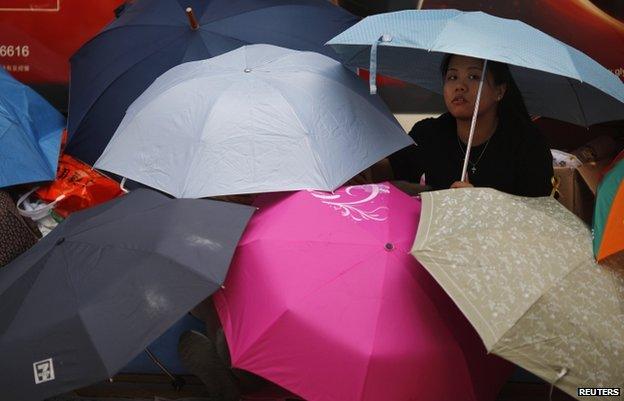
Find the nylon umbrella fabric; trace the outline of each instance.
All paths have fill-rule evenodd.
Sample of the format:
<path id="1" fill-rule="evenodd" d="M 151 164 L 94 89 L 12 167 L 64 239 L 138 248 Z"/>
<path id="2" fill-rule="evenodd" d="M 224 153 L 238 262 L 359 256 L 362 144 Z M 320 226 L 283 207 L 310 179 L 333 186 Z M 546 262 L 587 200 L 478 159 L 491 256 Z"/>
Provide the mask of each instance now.
<path id="1" fill-rule="evenodd" d="M 64 117 L 33 90 L 13 78 L 4 68 L 0 68 L 0 188 L 14 185 L 34 182 L 54 180 L 56 173 L 62 133 L 65 125 Z"/>
<path id="2" fill-rule="evenodd" d="M 596 197 L 593 221 L 593 248 L 596 259 L 600 262 L 610 259 L 618 259 L 624 261 L 624 160 L 619 160 L 607 173 L 602 180 L 598 188 Z"/>
<path id="3" fill-rule="evenodd" d="M 10 401 L 38 400 L 69 391 L 111 377 L 194 306 L 217 289 L 224 280 L 235 247 L 254 209 L 248 206 L 205 200 L 175 200 L 150 190 L 139 190 L 93 208 L 72 214 L 37 244 L 0 271 L 0 386 L 3 400 Z"/>
<path id="4" fill-rule="evenodd" d="M 368 95 L 365 86 L 357 77 L 335 60 L 317 53 L 296 51 L 269 45 L 249 45 L 212 59 L 181 64 L 162 75 L 131 105 L 118 129 L 95 166 L 178 197 L 199 197 L 308 189 L 333 190 L 358 173 L 390 154 L 413 143 L 381 100 Z"/>
<path id="5" fill-rule="evenodd" d="M 624 85 L 617 76 L 580 51 L 520 21 L 500 18 L 481 12 L 463 12 L 455 10 L 412 10 L 377 15 L 366 18 L 328 42 L 339 54 L 346 65 L 369 69 L 385 75 L 411 82 L 441 95 L 443 81 L 440 67 L 445 54 L 457 54 L 508 63 L 512 75 L 522 94 L 530 114 L 553 118 L 584 126 L 607 121 L 624 119 Z"/>
<path id="6" fill-rule="evenodd" d="M 327 1 L 305 0 L 137 0 L 126 7 L 123 13 L 95 37 L 79 49 L 71 58 L 70 96 L 68 129 L 70 136 L 67 148 L 68 153 L 90 164 L 98 158 L 121 121 L 127 108 L 157 77 L 178 64 L 217 56 L 244 45 L 256 43 L 267 43 L 300 50 L 307 50 L 335 56 L 332 50 L 323 46 L 325 42 L 357 21 L 356 17 Z M 199 24 L 198 30 L 192 30 L 184 10 L 190 6 Z"/>
<path id="7" fill-rule="evenodd" d="M 624 299 L 624 270 L 598 266 L 593 257 L 591 233 L 584 223 L 551 197 L 523 198 L 484 188 L 470 188 L 422 193 L 422 213 L 418 232 L 411 252 L 452 298 L 480 335 L 488 351 L 515 363 L 546 381 L 554 384 L 573 397 L 578 397 L 577 388 L 624 387 L 624 320 L 621 304 Z"/>
<path id="8" fill-rule="evenodd" d="M 420 202 L 387 183 L 344 187 L 332 193 L 316 191 L 260 195 L 254 205 L 258 207 L 237 249 L 224 288 L 213 297 L 227 340 L 233 366 L 250 371 L 278 384 L 305 399 L 317 401 L 386 400 L 494 400 L 511 371 L 505 361 L 487 355 L 477 335 L 466 320 L 431 277 L 409 254 L 420 213 Z"/>

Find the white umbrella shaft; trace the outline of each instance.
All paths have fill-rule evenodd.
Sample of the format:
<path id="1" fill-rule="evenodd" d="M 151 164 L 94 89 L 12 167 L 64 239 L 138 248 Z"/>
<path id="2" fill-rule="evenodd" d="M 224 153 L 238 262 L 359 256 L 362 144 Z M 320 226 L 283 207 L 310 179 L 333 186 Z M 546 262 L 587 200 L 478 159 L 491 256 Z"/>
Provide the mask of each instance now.
<path id="1" fill-rule="evenodd" d="M 483 85 L 487 71 L 487 59 L 484 61 L 482 73 L 480 79 L 475 106 L 472 118 L 469 136 L 462 170 L 461 181 L 466 181 L 467 177 L 467 167 L 469 159 L 476 123 L 479 107 L 482 90 Z"/>

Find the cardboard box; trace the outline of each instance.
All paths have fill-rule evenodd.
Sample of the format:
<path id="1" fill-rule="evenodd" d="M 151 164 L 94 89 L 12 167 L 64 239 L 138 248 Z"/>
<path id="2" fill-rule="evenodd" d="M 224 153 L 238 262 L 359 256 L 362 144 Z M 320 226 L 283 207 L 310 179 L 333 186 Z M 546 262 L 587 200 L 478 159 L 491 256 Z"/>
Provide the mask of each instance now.
<path id="1" fill-rule="evenodd" d="M 609 165 L 609 159 L 596 162 L 586 163 L 576 169 L 564 167 L 554 167 L 554 172 L 555 176 L 559 181 L 559 185 L 556 197 L 559 202 L 588 224 L 591 225 L 593 216 L 596 193 L 597 188 L 601 178 L 603 170 Z"/>

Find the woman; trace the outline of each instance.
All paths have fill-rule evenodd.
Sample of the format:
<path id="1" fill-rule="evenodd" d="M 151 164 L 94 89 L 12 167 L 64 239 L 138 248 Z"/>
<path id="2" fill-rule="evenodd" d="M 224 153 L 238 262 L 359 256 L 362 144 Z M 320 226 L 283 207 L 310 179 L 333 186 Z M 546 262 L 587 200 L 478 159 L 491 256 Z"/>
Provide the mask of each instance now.
<path id="1" fill-rule="evenodd" d="M 522 97 L 505 64 L 488 61 L 480 101 L 478 114 L 468 166 L 468 178 L 464 183 L 460 180 L 479 83 L 483 69 L 483 60 L 459 55 L 449 55 L 444 59 L 441 68 L 444 81 L 443 94 L 448 112 L 435 119 L 426 119 L 415 124 L 410 133 L 416 144 L 393 154 L 389 159 L 395 179 L 418 183 L 423 173 L 427 184 L 434 190 L 450 188 L 476 187 L 490 187 L 512 194 L 524 196 L 548 196 L 552 189 L 551 180 L 553 175 L 552 156 L 544 139 L 531 121 Z"/>

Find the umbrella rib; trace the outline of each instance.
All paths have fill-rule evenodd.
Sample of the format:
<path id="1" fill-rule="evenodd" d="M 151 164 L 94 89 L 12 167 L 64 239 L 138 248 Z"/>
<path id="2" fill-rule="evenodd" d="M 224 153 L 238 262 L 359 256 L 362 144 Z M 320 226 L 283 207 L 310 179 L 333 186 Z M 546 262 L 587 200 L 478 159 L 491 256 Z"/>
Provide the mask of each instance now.
<path id="1" fill-rule="evenodd" d="M 273 89 L 276 94 L 280 96 L 295 118 L 302 132 L 306 134 L 306 138 L 307 138 L 310 145 L 310 149 L 314 151 L 314 155 L 313 159 L 316 167 L 316 170 L 322 178 L 326 187 L 329 187 L 330 185 L 328 178 L 325 173 L 322 167 L 323 165 L 319 157 L 320 154 L 316 148 L 314 141 L 309 140 L 315 136 L 315 135 L 307 130 L 304 126 L 300 119 L 298 114 L 292 106 L 291 102 L 284 95 L 279 87 L 275 86 L 271 81 L 271 79 L 266 77 L 260 76 L 260 80 L 266 85 Z"/>
<path id="2" fill-rule="evenodd" d="M 376 342 L 379 331 L 379 323 L 381 312 L 382 304 L 382 300 L 378 304 L 378 310 L 376 315 L 376 319 L 373 339 L 371 347 L 371 355 L 375 347 Z M 366 370 L 360 391 L 360 393 L 356 399 L 364 399 L 363 395 L 366 388 L 366 382 L 370 373 L 372 362 L 370 357 L 367 362 Z M 386 264 L 382 281 L 381 286 L 381 293 L 383 293 L 387 279 L 388 272 L 388 268 L 387 266 L 388 262 L 388 258 L 386 258 Z M 387 255 L 391 257 L 395 255 L 393 255 Z"/>
<path id="3" fill-rule="evenodd" d="M 88 108 L 86 108 L 83 114 L 80 119 L 80 123 L 77 123 L 75 133 L 78 129 L 82 123 L 86 115 L 90 112 L 94 105 L 98 102 L 105 92 L 123 76 L 129 71 L 143 61 L 162 49 L 159 47 L 150 52 L 143 57 L 138 60 L 128 67 L 124 72 L 120 74 L 106 85 L 106 87 L 100 92 L 98 96 L 91 101 Z M 166 43 L 169 45 L 177 39 L 184 35 L 184 31 L 182 33 L 172 38 L 170 42 Z M 104 70 L 97 74 L 97 75 L 101 75 L 104 71 Z M 71 79 L 70 81 L 70 91 L 71 89 Z"/>
<path id="4" fill-rule="evenodd" d="M 185 195 L 189 184 L 189 180 L 191 171 L 193 164 L 199 153 L 197 148 L 193 148 L 194 152 L 192 158 L 186 165 L 187 168 L 184 177 L 184 182 L 182 190 L 179 194 L 181 196 Z M 198 139 L 200 143 L 204 142 L 203 135 L 203 130 L 213 118 L 215 114 L 216 106 L 218 102 L 215 102 L 209 113 L 207 113 L 203 123 L 200 127 L 201 131 Z M 177 86 L 189 82 L 185 80 L 178 83 L 164 92 L 158 95 L 159 97 L 164 95 L 164 94 Z M 237 81 L 231 81 L 229 86 L 222 91 L 222 94 L 226 93 Z M 136 114 L 135 117 L 142 111 L 146 109 L 146 107 L 142 107 L 144 108 Z M 203 77 L 199 77 L 201 78 L 196 79 L 203 79 Z M 156 100 L 156 97 L 152 98 Z"/>
<path id="5" fill-rule="evenodd" d="M 263 11 L 275 8 L 284 7 L 293 7 L 310 8 L 315 9 L 320 8 L 316 5 L 310 5 L 288 4 L 278 4 L 280 5 L 275 5 L 267 7 L 260 6 L 256 8 L 239 13 L 227 16 L 207 22 L 201 23 L 200 21 L 200 25 L 207 25 L 218 22 L 224 21 L 232 18 L 236 18 L 242 15 L 248 14 L 260 11 Z M 209 13 L 205 13 L 205 15 Z"/>
<path id="6" fill-rule="evenodd" d="M 136 216 L 151 212 L 156 209 L 166 206 L 167 202 L 165 202 L 154 206 L 140 211 L 128 213 L 109 220 L 103 223 L 99 223 L 92 227 L 88 227 L 81 230 L 75 231 L 68 233 L 67 237 L 71 238 L 72 237 L 93 230 L 101 228 L 116 222 L 127 218 L 131 216 Z M 99 216 L 94 216 L 90 219 L 86 220 L 83 224 L 90 222 L 97 218 Z"/>
<path id="7" fill-rule="evenodd" d="M 75 304 L 74 306 L 77 313 L 80 318 L 80 322 L 84 329 L 84 332 L 88 334 L 87 336 L 94 350 L 97 350 L 96 354 L 101 364 L 111 376 L 113 374 L 116 372 L 109 372 L 108 367 L 102 358 L 100 351 L 93 339 L 88 329 L 84 323 L 84 319 L 82 315 L 82 311 L 80 308 L 80 303 L 78 299 L 78 292 L 77 292 L 73 282 L 70 278 L 68 268 L 70 264 L 70 260 L 65 253 L 65 247 L 61 245 L 60 248 L 60 253 L 62 257 L 65 262 L 64 267 L 65 267 L 64 272 L 65 272 L 66 280 L 68 284 L 71 288 L 73 292 Z"/>
<path id="8" fill-rule="evenodd" d="M 587 128 L 589 126 L 589 122 L 588 121 L 584 110 L 577 92 L 574 87 L 572 83 L 572 79 L 568 77 L 565 77 L 566 82 L 567 81 L 571 88 L 573 93 L 574 93 L 578 106 L 578 107 L 581 112 L 583 119 L 584 124 Z"/>
<path id="9" fill-rule="evenodd" d="M 346 269 L 339 274 L 333 277 L 329 280 L 311 289 L 294 302 L 300 303 L 305 300 L 316 292 L 325 287 L 331 284 L 356 268 L 363 262 L 361 261 L 368 259 L 367 257 L 362 257 L 360 263 L 355 263 L 351 266 Z M 254 346 L 257 341 L 261 339 L 264 333 L 265 333 L 278 323 L 281 318 L 287 313 L 291 311 L 289 310 L 287 305 L 284 310 L 268 324 L 261 334 L 254 339 Z M 374 254 L 377 250 L 372 250 L 368 255 Z M 241 357 L 245 355 L 244 352 Z"/>
<path id="10" fill-rule="evenodd" d="M 450 18 L 446 21 L 444 26 L 436 36 L 434 43 L 430 45 L 428 49 L 426 49 L 428 52 L 433 51 L 437 51 L 435 50 L 434 50 L 438 44 L 443 32 L 447 29 L 448 25 L 455 20 L 464 15 L 465 14 L 459 13 Z"/>
<path id="11" fill-rule="evenodd" d="M 104 246 L 106 246 L 111 248 L 141 253 L 149 255 L 156 255 L 161 258 L 168 261 L 173 264 L 179 267 L 184 268 L 189 268 L 189 266 L 194 273 L 197 270 L 190 266 L 183 264 L 168 256 L 155 250 L 151 251 L 139 248 L 133 248 L 115 244 L 109 244 Z M 98 246 L 97 245 L 87 242 L 68 239 L 67 242 L 77 244 L 83 245 L 94 248 Z M 220 285 L 224 282 L 213 276 L 212 273 L 213 273 L 212 268 L 207 269 L 210 273 L 210 278 L 214 283 Z M 101 247 L 97 249 L 102 249 Z"/>
<path id="12" fill-rule="evenodd" d="M 542 292 L 538 298 L 532 303 L 530 307 L 525 310 L 508 329 L 505 330 L 505 333 L 510 331 L 514 329 L 518 324 L 523 317 L 527 315 L 540 300 L 545 297 L 550 290 L 564 280 L 571 274 L 580 268 L 583 268 L 588 261 L 582 261 L 578 263 L 555 282 L 551 284 L 548 288 L 542 289 Z M 492 347 L 492 352 L 497 344 L 500 340 L 500 338 L 495 341 Z"/>

